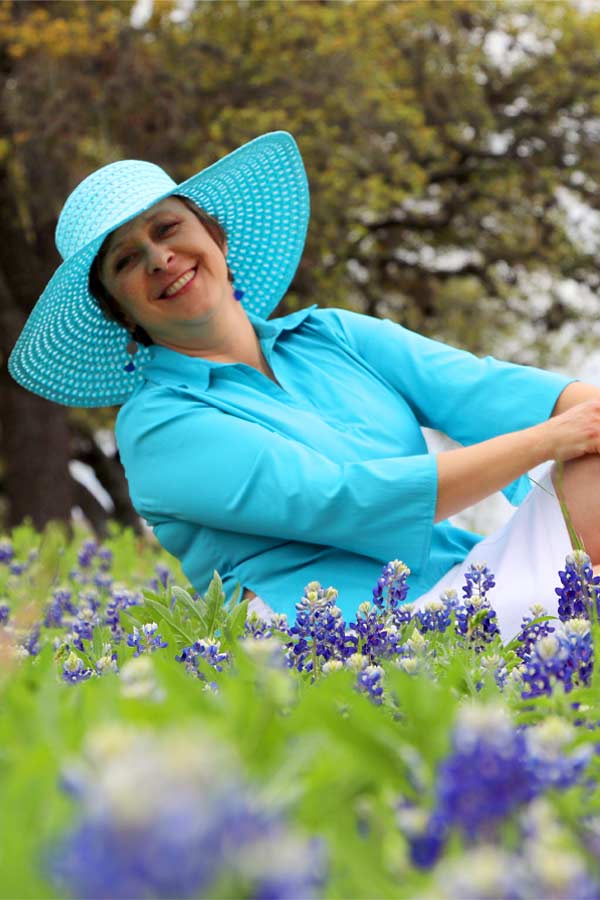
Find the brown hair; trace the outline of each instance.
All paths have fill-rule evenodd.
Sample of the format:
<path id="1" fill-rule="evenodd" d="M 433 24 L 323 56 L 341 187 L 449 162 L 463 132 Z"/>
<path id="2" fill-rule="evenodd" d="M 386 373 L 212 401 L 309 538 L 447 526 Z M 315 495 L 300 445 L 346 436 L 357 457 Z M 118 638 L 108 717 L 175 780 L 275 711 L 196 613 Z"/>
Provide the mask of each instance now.
<path id="1" fill-rule="evenodd" d="M 112 232 L 105 239 L 90 268 L 88 283 L 89 291 L 107 319 L 114 321 L 127 328 L 124 314 L 116 299 L 109 293 L 100 280 L 100 268 L 107 253 Z M 226 243 L 226 233 L 223 227 L 216 218 L 206 212 L 185 196 L 174 194 L 173 196 L 182 201 L 187 208 L 191 211 L 206 229 L 211 237 L 224 253 Z M 150 346 L 154 343 L 147 332 L 137 323 L 132 333 L 132 339 L 144 346 Z M 233 276 L 228 267 L 228 279 L 233 283 Z"/>

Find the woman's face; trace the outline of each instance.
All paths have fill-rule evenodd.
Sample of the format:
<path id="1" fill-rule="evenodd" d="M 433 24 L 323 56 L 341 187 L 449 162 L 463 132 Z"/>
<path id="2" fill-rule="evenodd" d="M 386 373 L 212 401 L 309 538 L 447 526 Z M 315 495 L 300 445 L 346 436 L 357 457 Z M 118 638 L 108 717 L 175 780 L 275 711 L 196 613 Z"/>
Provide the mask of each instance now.
<path id="1" fill-rule="evenodd" d="M 137 324 L 143 327 L 155 343 L 168 344 L 181 342 L 194 322 L 199 324 L 211 317 L 220 304 L 233 296 L 224 254 L 192 211 L 178 197 L 168 197 L 118 229 L 111 236 L 99 270 L 101 282 L 118 303 L 125 315 L 128 327 Z"/>

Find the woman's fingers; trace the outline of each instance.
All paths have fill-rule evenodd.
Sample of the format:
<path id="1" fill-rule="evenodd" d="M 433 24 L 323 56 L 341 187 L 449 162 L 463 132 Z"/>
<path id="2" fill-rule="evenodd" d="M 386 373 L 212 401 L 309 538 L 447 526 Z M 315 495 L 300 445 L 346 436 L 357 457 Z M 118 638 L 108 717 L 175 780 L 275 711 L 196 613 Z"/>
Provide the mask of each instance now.
<path id="1" fill-rule="evenodd" d="M 587 453 L 600 453 L 600 400 L 593 399 L 572 407 L 558 416 L 553 417 L 543 424 L 546 439 L 549 441 L 548 457 L 560 460 L 566 460 L 578 457 Z"/>

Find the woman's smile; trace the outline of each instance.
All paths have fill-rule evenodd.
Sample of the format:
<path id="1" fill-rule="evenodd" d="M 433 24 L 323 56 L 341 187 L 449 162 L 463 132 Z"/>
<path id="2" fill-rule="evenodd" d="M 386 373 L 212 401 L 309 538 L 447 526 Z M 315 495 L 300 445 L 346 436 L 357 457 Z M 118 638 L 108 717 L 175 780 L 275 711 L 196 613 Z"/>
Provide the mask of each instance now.
<path id="1" fill-rule="evenodd" d="M 163 292 L 158 298 L 160 300 L 171 299 L 180 295 L 187 291 L 195 280 L 197 270 L 197 266 L 189 269 L 175 279 Z"/>
<path id="2" fill-rule="evenodd" d="M 224 251 L 213 239 L 204 226 L 179 198 L 169 197 L 116 231 L 104 259 L 101 273 L 104 285 L 120 305 L 129 323 L 140 325 L 155 343 L 182 345 L 191 325 L 198 323 L 220 306 L 223 300 L 233 300 Z"/>

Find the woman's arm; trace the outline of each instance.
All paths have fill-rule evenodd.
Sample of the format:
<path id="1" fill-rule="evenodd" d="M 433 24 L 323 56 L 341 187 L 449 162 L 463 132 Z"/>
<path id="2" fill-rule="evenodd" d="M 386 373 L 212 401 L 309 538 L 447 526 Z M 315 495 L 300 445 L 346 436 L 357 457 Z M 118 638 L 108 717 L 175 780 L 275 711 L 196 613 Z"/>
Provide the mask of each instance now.
<path id="1" fill-rule="evenodd" d="M 490 495 L 540 463 L 551 459 L 564 460 L 578 457 L 588 453 L 600 453 L 600 390 L 590 385 L 574 383 L 567 386 L 560 396 L 550 419 L 538 425 L 494 438 L 473 446 L 437 453 L 438 475 L 438 487 L 435 522 L 446 519 Z M 573 398 L 586 396 L 594 398 L 582 401 Z"/>
<path id="2" fill-rule="evenodd" d="M 437 489 L 436 457 L 429 454 L 348 461 L 331 459 L 315 448 L 256 423 L 200 404 L 193 398 L 167 389 L 148 390 L 143 403 L 125 404 L 117 419 L 116 436 L 134 507 L 153 527 L 172 519 L 224 531 L 334 547 L 376 559 L 402 558 L 415 574 L 426 564 L 430 550 Z"/>
<path id="3" fill-rule="evenodd" d="M 582 382 L 575 381 L 566 386 L 559 396 L 552 412 L 552 416 L 557 416 L 576 405 L 594 399 L 600 399 L 600 387 Z"/>

